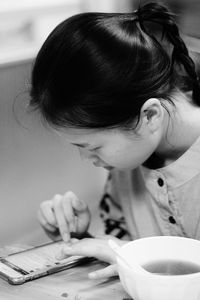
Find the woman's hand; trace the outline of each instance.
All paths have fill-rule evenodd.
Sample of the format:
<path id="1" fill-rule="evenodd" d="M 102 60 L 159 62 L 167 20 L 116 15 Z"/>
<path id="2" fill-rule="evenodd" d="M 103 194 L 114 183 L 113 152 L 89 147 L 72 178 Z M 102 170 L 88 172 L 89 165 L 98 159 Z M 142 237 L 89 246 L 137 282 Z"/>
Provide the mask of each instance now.
<path id="1" fill-rule="evenodd" d="M 91 217 L 87 204 L 80 200 L 76 196 L 73 192 L 69 191 L 62 195 L 56 194 L 52 200 L 48 200 L 41 203 L 40 208 L 38 212 L 38 218 L 40 223 L 45 230 L 48 235 L 55 241 L 60 234 L 64 242 L 69 242 L 71 237 L 71 233 L 83 234 L 86 233 L 89 226 Z"/>
<path id="2" fill-rule="evenodd" d="M 109 246 L 107 241 L 110 239 L 114 239 L 117 244 L 120 245 L 127 243 L 127 241 L 123 241 L 109 235 L 99 236 L 95 238 L 85 238 L 81 240 L 72 239 L 70 244 L 65 245 L 62 249 L 61 253 L 58 253 L 56 259 L 63 259 L 69 256 L 73 255 L 77 255 L 89 257 L 94 257 L 102 261 L 109 263 L 110 265 L 105 268 L 96 271 L 88 274 L 89 278 L 93 279 L 97 279 L 115 276 L 118 275 L 115 254 Z"/>

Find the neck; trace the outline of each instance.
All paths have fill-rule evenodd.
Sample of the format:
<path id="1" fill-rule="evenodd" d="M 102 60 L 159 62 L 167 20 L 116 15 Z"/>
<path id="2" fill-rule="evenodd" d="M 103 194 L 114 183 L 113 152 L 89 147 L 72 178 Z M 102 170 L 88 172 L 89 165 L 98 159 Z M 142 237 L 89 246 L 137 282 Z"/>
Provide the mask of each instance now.
<path id="1" fill-rule="evenodd" d="M 185 95 L 181 93 L 179 93 L 174 96 L 174 102 L 175 106 L 168 104 L 167 107 L 170 113 L 166 112 L 165 120 L 165 124 L 162 138 L 156 152 L 158 156 L 165 160 L 174 160 L 181 156 L 197 139 L 200 135 L 200 107 L 193 104 L 189 95 Z"/>

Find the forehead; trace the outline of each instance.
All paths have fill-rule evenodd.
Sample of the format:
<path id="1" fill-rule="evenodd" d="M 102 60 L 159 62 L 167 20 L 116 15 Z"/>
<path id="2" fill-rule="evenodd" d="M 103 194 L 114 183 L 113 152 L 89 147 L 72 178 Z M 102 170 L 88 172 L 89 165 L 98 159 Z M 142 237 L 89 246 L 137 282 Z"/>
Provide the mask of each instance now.
<path id="1" fill-rule="evenodd" d="M 73 128 L 69 128 L 67 129 L 61 131 L 63 132 L 59 132 L 60 135 L 65 138 L 68 142 L 73 143 L 78 143 L 85 144 L 85 146 L 92 144 L 96 142 L 104 142 L 109 140 L 112 139 L 120 138 L 121 135 L 126 135 L 121 130 L 117 129 L 85 129 Z"/>

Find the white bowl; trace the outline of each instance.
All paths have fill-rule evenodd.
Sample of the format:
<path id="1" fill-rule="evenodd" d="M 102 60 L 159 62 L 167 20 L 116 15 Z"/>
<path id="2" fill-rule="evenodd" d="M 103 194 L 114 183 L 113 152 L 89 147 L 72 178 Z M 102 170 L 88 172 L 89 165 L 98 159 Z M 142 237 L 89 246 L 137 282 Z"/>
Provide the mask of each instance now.
<path id="1" fill-rule="evenodd" d="M 167 236 L 158 236 L 156 237 L 152 237 L 144 238 L 129 242 L 120 248 L 120 253 L 129 264 L 132 267 L 128 267 L 123 260 L 117 257 L 118 268 L 120 279 L 124 288 L 131 297 L 135 300 L 200 300 L 200 272 L 186 275 L 164 275 L 152 273 L 145 270 L 142 266 L 148 262 L 162 260 L 167 260 L 184 261 L 190 263 L 194 263 L 200 266 L 200 241 L 188 238 Z"/>

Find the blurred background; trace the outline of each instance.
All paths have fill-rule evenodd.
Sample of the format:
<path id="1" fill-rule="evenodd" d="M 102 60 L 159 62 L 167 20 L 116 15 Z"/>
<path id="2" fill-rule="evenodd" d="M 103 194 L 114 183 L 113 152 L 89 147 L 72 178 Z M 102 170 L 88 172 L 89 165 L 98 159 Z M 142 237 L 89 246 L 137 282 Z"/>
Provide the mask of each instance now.
<path id="1" fill-rule="evenodd" d="M 91 226 L 91 232 L 103 231 L 98 218 L 97 208 L 107 174 L 106 171 L 94 167 L 81 161 L 76 150 L 58 137 L 49 129 L 42 125 L 36 113 L 27 113 L 27 106 L 29 99 L 28 90 L 30 86 L 30 73 L 34 59 L 41 45 L 49 33 L 58 23 L 76 13 L 88 11 L 117 12 L 128 12 L 138 8 L 138 1 L 129 0 L 6 0 L 0 0 L 0 246 L 15 243 L 20 243 L 36 245 L 48 240 L 37 222 L 36 215 L 40 202 L 51 198 L 55 193 L 63 193 L 69 189 L 74 191 L 80 197 L 87 202 L 95 216 Z M 163 0 L 176 14 L 184 39 L 191 50 L 200 52 L 200 0 Z M 151 1 L 140 1 L 143 3 Z"/>

